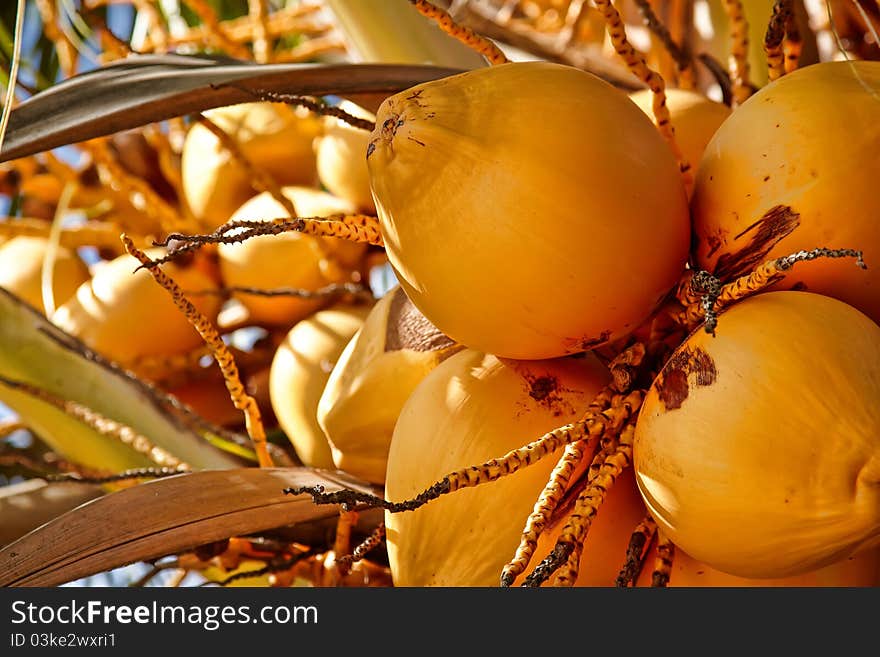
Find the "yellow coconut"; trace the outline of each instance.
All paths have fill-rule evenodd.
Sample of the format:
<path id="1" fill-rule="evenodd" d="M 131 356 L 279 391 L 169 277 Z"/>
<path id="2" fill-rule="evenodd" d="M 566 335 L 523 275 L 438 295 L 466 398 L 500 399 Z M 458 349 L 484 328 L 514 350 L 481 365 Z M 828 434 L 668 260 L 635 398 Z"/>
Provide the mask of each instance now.
<path id="1" fill-rule="evenodd" d="M 880 586 L 880 548 L 872 548 L 807 573 L 788 577 L 765 579 L 752 579 L 726 574 L 696 560 L 681 549 L 676 549 L 668 586 L 673 587 L 865 587 Z M 652 549 L 647 555 L 644 567 L 637 581 L 637 586 L 651 586 L 656 550 Z"/>
<path id="2" fill-rule="evenodd" d="M 17 236 L 0 246 L 0 285 L 45 314 L 42 290 L 42 272 L 44 260 L 49 246 L 48 240 L 40 237 Z M 88 267 L 77 255 L 66 248 L 59 246 L 56 252 L 52 274 L 52 291 L 55 308 L 64 303 L 76 292 L 78 287 L 90 278 Z"/>
<path id="3" fill-rule="evenodd" d="M 143 357 L 187 352 L 203 344 L 202 339 L 173 301 L 170 294 L 155 282 L 147 269 L 135 270 L 140 264 L 132 256 L 124 255 L 96 266 L 92 279 L 79 287 L 75 295 L 57 309 L 51 318 L 53 323 L 82 340 L 88 347 L 121 364 L 130 364 Z M 217 283 L 199 265 L 168 263 L 162 269 L 186 291 L 203 291 L 217 288 Z M 216 317 L 221 304 L 221 296 L 214 294 L 199 294 L 188 297 L 197 309 L 213 321 Z M 148 249 L 148 257 L 157 258 L 165 254 L 164 249 Z"/>
<path id="4" fill-rule="evenodd" d="M 542 62 L 522 62 L 489 67 L 419 85 L 387 99 L 379 109 L 367 160 L 388 257 L 406 293 L 431 322 L 457 342 L 500 356 L 524 359 L 548 358 L 592 349 L 631 331 L 647 317 L 679 279 L 687 257 L 690 229 L 685 189 L 671 151 L 650 120 L 622 92 L 597 77 L 572 67 Z"/>
<path id="5" fill-rule="evenodd" d="M 694 229 L 694 257 L 698 266 L 728 280 L 749 271 L 763 260 L 817 247 L 862 249 L 869 268 L 867 272 L 837 260 L 818 260 L 800 266 L 780 283 L 785 287 L 795 286 L 844 300 L 880 322 L 880 267 L 872 266 L 880 261 L 880 196 L 876 191 L 880 170 L 880 120 L 880 62 L 827 62 L 800 69 L 768 85 L 735 111 L 712 138 L 698 171 L 692 202 Z"/>
<path id="6" fill-rule="evenodd" d="M 317 419 L 331 445 L 333 460 L 338 468 L 369 481 L 379 483 L 384 481 L 389 444 L 400 410 L 416 385 L 436 366 L 461 348 L 440 332 L 415 308 L 398 285 L 378 301 L 367 317 L 363 326 L 345 348 L 331 374 L 318 404 Z"/>
<path id="7" fill-rule="evenodd" d="M 300 460 L 307 466 L 334 469 L 334 465 L 328 441 L 317 420 L 317 408 L 327 380 L 342 351 L 363 323 L 371 306 L 339 304 L 318 312 L 296 324 L 276 350 L 271 366 L 269 385 L 271 403 L 280 426 L 291 441 Z"/>
<path id="8" fill-rule="evenodd" d="M 755 578 L 778 578 L 813 571 L 880 543 L 880 357 L 880 327 L 857 310 L 832 298 L 804 292 L 767 292 L 738 303 L 720 316 L 715 338 L 701 330 L 695 331 L 670 358 L 647 394 L 637 422 L 634 456 L 638 484 L 651 514 L 670 539 L 695 558 L 727 574 Z"/>
<path id="9" fill-rule="evenodd" d="M 594 356 L 543 361 L 504 361 L 469 348 L 449 358 L 426 377 L 409 397 L 397 423 L 389 454 L 385 496 L 391 500 L 410 499 L 450 472 L 505 454 L 562 425 L 578 420 L 609 377 L 607 371 Z M 503 565 L 514 555 L 525 523 L 563 449 L 559 452 L 494 482 L 445 495 L 412 512 L 386 514 L 388 554 L 395 586 L 498 586 Z M 607 574 L 612 582 L 624 561 L 627 537 L 641 518 L 636 514 L 624 533 L 619 563 L 614 563 Z"/>
<path id="10" fill-rule="evenodd" d="M 375 206 L 372 198 L 366 161 L 366 153 L 370 138 L 370 132 L 356 128 L 341 120 L 333 117 L 327 117 L 323 134 L 317 141 L 316 157 L 319 180 L 332 194 L 349 202 L 362 211 L 375 214 Z M 340 104 L 341 109 L 356 117 L 375 121 L 375 115 L 347 100 Z"/>
<path id="11" fill-rule="evenodd" d="M 316 183 L 316 172 L 313 139 L 320 134 L 321 122 L 306 110 L 273 103 L 245 103 L 206 111 L 205 116 L 236 140 L 242 153 L 255 165 L 270 175 L 278 185 L 309 185 Z M 237 208 L 255 194 L 250 173 L 229 152 L 209 129 L 199 124 L 194 124 L 187 133 L 182 153 L 181 170 L 182 182 L 186 200 L 195 215 L 212 228 L 224 223 Z"/>
<path id="12" fill-rule="evenodd" d="M 695 91 L 676 89 L 668 89 L 666 93 L 667 97 L 667 105 L 675 131 L 676 140 L 686 161 L 696 170 L 702 158 L 705 148 L 719 127 L 731 113 L 731 109 L 726 105 L 713 101 L 702 94 Z M 630 94 L 630 97 L 643 112 L 653 120 L 653 112 L 652 108 L 653 94 L 650 90 L 641 90 Z"/>
<path id="13" fill-rule="evenodd" d="M 221 274 L 226 287 L 242 286 L 261 289 L 294 288 L 314 290 L 336 283 L 350 282 L 353 273 L 359 269 L 367 246 L 333 238 L 315 237 L 294 232 L 254 238 L 236 244 L 221 244 L 218 248 Z M 276 325 L 290 325 L 314 312 L 328 303 L 327 299 L 309 299 L 286 296 L 267 297 L 245 294 L 235 294 L 236 298 L 246 307 L 252 322 Z M 348 202 L 313 188 L 291 186 L 283 189 L 285 196 L 291 200 L 298 214 L 305 217 L 320 216 L 355 212 L 354 207 Z M 289 216 L 283 206 L 268 193 L 262 193 L 252 198 L 233 213 L 231 220 L 268 220 Z"/>

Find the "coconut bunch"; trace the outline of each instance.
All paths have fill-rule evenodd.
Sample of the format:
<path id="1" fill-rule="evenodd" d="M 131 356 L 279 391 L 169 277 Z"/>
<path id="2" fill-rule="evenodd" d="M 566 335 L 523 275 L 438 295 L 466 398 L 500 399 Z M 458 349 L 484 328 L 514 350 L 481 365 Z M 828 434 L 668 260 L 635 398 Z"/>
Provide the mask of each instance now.
<path id="1" fill-rule="evenodd" d="M 388 453 L 384 498 L 306 490 L 318 501 L 383 506 L 392 574 L 397 585 L 633 584 L 653 553 L 653 583 L 736 582 L 807 584 L 834 578 L 876 584 L 878 544 L 877 452 L 878 303 L 876 274 L 864 266 L 880 248 L 866 164 L 880 137 L 873 119 L 880 72 L 875 62 L 824 62 L 798 68 L 784 62 L 792 27 L 779 6 L 767 38 L 770 82 L 755 93 L 741 88 L 729 108 L 690 90 L 666 90 L 661 78 L 621 36 L 616 49 L 649 89 L 631 96 L 589 74 L 559 64 L 510 62 L 488 42 L 480 44 L 493 66 L 413 88 L 387 99 L 378 110 L 366 157 L 384 248 L 405 295 L 433 326 L 465 349 L 439 364 L 410 394 L 397 419 Z M 621 545 L 615 562 L 603 541 Z M 617 12 L 605 5 L 605 17 L 614 26 Z M 676 569 L 675 551 L 686 555 Z"/>
<path id="2" fill-rule="evenodd" d="M 106 206 L 115 180 L 113 211 L 57 234 L 11 235 L 0 251 L 0 282 L 94 352 L 183 403 L 227 438 L 235 431 L 256 465 L 300 468 L 347 477 L 357 484 L 328 492 L 320 486 L 292 486 L 284 492 L 321 505 L 342 505 L 332 549 L 319 552 L 289 542 L 281 553 L 239 537 L 185 556 L 186 567 L 225 583 L 429 586 L 871 586 L 880 584 L 880 296 L 877 178 L 879 63 L 864 55 L 841 62 L 823 52 L 814 13 L 795 1 L 705 3 L 712 34 L 675 3 L 457 2 L 451 15 L 440 4 L 412 0 L 419 13 L 480 55 L 480 67 L 406 89 L 375 103 L 266 94 L 250 103 L 212 109 L 179 126 L 169 168 L 160 138 L 138 147 L 154 165 L 141 171 L 124 157 L 134 146 L 93 147 L 86 165 L 66 171 L 80 200 L 56 186 L 52 213 L 65 204 Z M 519 61 L 489 37 L 539 47 L 542 61 Z M 85 265 L 76 248 L 95 247 L 99 261 Z M 47 165 L 36 160 L 26 179 L 35 185 Z M 375 285 L 380 270 L 393 275 L 393 285 Z"/>
<path id="3" fill-rule="evenodd" d="M 299 221 L 291 230 L 381 246 L 400 285 L 371 309 L 360 329 L 339 323 L 338 338 L 314 350 L 336 358 L 314 412 L 298 410 L 288 433 L 306 441 L 297 451 L 384 487 L 384 496 L 293 488 L 318 502 L 385 508 L 389 566 L 396 585 L 632 584 L 647 578 L 655 584 L 710 582 L 811 583 L 835 577 L 872 584 L 877 577 L 876 421 L 870 401 L 876 379 L 876 280 L 864 266 L 879 245 L 863 166 L 876 142 L 873 114 L 878 75 L 875 62 L 825 62 L 796 68 L 793 15 L 779 2 L 764 39 L 769 82 L 755 93 L 734 56 L 729 106 L 691 87 L 671 89 L 622 33 L 615 31 L 615 50 L 646 90 L 629 94 L 575 67 L 545 62 L 511 62 L 495 45 L 454 24 L 449 30 L 482 52 L 491 66 L 408 89 L 382 102 L 366 140 L 365 161 L 375 216 L 354 214 Z M 405 316 L 418 317 L 420 341 L 436 346 L 420 352 L 399 344 Z M 599 4 L 602 19 L 613 27 L 623 20 L 613 5 Z M 308 350 L 294 347 L 304 323 L 290 332 L 287 362 Z M 822 368 L 822 376 L 783 375 L 798 365 Z M 790 399 L 815 399 L 816 413 L 805 414 Z M 415 3 L 430 18 L 445 15 L 428 3 Z M 833 364 L 817 364 L 817 353 L 834 354 Z M 654 571 L 641 572 L 652 554 Z"/>

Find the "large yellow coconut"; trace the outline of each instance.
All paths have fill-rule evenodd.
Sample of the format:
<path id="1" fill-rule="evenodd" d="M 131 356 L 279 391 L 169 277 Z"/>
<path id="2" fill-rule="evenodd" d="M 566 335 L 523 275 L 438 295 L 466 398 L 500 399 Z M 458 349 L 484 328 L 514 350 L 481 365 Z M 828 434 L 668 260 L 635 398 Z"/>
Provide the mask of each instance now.
<path id="1" fill-rule="evenodd" d="M 88 347 L 121 364 L 128 365 L 143 357 L 184 353 L 204 344 L 201 337 L 174 303 L 170 294 L 155 282 L 147 270 L 141 269 L 135 272 L 140 263 L 133 256 L 123 255 L 96 267 L 92 279 L 79 287 L 74 296 L 56 310 L 51 319 L 54 324 L 82 340 Z M 193 263 L 185 264 L 167 263 L 163 270 L 186 291 L 203 291 L 217 288 L 217 282 L 206 273 L 204 268 Z M 188 297 L 199 311 L 213 321 L 216 317 L 221 304 L 221 296 L 214 294 L 199 294 Z M 161 257 L 166 252 L 162 249 L 149 249 L 145 252 L 151 258 Z"/>
<path id="2" fill-rule="evenodd" d="M 419 384 L 401 411 L 389 452 L 385 494 L 389 500 L 403 500 L 416 496 L 448 473 L 501 456 L 562 425 L 578 420 L 609 377 L 606 368 L 593 356 L 542 361 L 506 361 L 468 348 L 443 362 Z M 477 487 L 462 489 L 437 499 L 412 512 L 386 514 L 388 552 L 395 586 L 498 586 L 503 565 L 515 554 L 523 527 L 563 449 L 515 473 Z M 626 522 L 612 533 L 619 539 L 620 560 L 588 559 L 585 551 L 584 568 L 599 568 L 593 575 L 612 585 L 625 558 L 627 539 L 644 513 L 637 502 L 634 513 L 626 512 Z M 547 555 L 537 555 L 534 564 Z"/>
<path id="3" fill-rule="evenodd" d="M 371 482 L 384 482 L 389 445 L 400 410 L 415 387 L 438 364 L 461 348 L 440 332 L 415 308 L 398 285 L 378 301 L 367 317 L 363 326 L 345 348 L 328 380 L 318 406 L 317 419 L 331 445 L 334 464 L 339 468 Z"/>
<path id="4" fill-rule="evenodd" d="M 316 172 L 313 140 L 321 132 L 321 122 L 306 110 L 273 103 L 244 103 L 206 111 L 204 115 L 233 138 L 244 155 L 255 165 L 270 175 L 278 185 L 310 185 L 316 183 Z M 182 154 L 182 182 L 186 200 L 195 215 L 204 221 L 207 226 L 215 227 L 225 222 L 238 207 L 254 195 L 251 175 L 229 152 L 209 129 L 199 124 L 194 124 L 187 133 Z"/>
<path id="5" fill-rule="evenodd" d="M 692 202 L 695 239 L 694 256 L 697 265 L 727 280 L 747 272 L 764 260 L 818 247 L 862 249 L 869 269 L 864 271 L 847 262 L 825 259 L 798 266 L 779 286 L 794 286 L 840 298 L 880 322 L 880 266 L 880 200 L 876 185 L 880 175 L 880 62 L 825 62 L 800 69 L 768 85 L 736 110 L 713 136 L 698 170 Z"/>
<path id="6" fill-rule="evenodd" d="M 334 117 L 326 117 L 324 132 L 316 141 L 317 170 L 320 182 L 334 195 L 350 202 L 361 211 L 375 214 L 375 206 L 372 198 L 366 161 L 366 154 L 370 138 L 370 133 Z M 375 115 L 347 100 L 340 103 L 340 108 L 353 116 L 374 121 Z"/>
<path id="7" fill-rule="evenodd" d="M 666 90 L 667 104 L 675 131 L 676 141 L 686 161 L 696 170 L 702 158 L 705 148 L 719 127 L 731 113 L 731 109 L 726 105 L 713 101 L 702 94 L 695 91 L 676 89 Z M 653 94 L 650 90 L 641 90 L 630 94 L 630 97 L 643 112 L 653 120 L 653 112 L 652 108 Z"/>
<path id="8" fill-rule="evenodd" d="M 880 368 L 880 327 L 854 308 L 832 298 L 804 292 L 768 292 L 740 302 L 721 315 L 715 338 L 701 330 L 695 331 L 672 356 L 654 382 L 639 414 L 635 437 L 634 460 L 638 483 L 648 509 L 667 536 L 690 555 L 720 571 L 741 577 L 778 578 L 816 570 L 880 543 Z"/>
<path id="9" fill-rule="evenodd" d="M 589 350 L 628 333 L 645 320 L 680 277 L 687 258 L 690 230 L 685 188 L 670 149 L 646 115 L 624 93 L 595 76 L 575 68 L 541 61 L 498 65 L 419 85 L 389 98 L 380 106 L 367 160 L 388 257 L 406 293 L 431 322 L 456 341 L 476 349 L 511 358 L 540 359 Z"/>
<path id="10" fill-rule="evenodd" d="M 370 309 L 368 305 L 339 304 L 318 312 L 296 324 L 278 347 L 272 361 L 269 383 L 271 403 L 280 426 L 291 441 L 300 460 L 308 467 L 335 468 L 327 439 L 317 420 L 317 408 L 327 380 L 340 355 L 352 337 L 362 325 Z"/>
<path id="11" fill-rule="evenodd" d="M 316 237 L 294 232 L 253 238 L 240 243 L 218 245 L 222 279 L 227 287 L 250 287 L 266 290 L 286 287 L 310 290 L 317 290 L 331 284 L 351 281 L 353 273 L 359 270 L 367 246 L 335 238 Z M 328 298 L 302 298 L 290 296 L 266 297 L 241 293 L 234 295 L 247 309 L 252 322 L 276 325 L 291 325 L 328 303 Z M 304 217 L 325 216 L 356 211 L 350 203 L 314 188 L 292 186 L 283 188 L 284 195 L 291 200 L 298 214 Z M 289 216 L 283 206 L 268 193 L 262 193 L 252 198 L 233 213 L 231 220 L 268 220 Z"/>
<path id="12" fill-rule="evenodd" d="M 45 238 L 19 236 L 11 239 L 0 246 L 0 285 L 42 312 L 45 312 L 42 285 L 42 275 L 44 259 L 49 247 L 49 242 Z M 77 255 L 66 248 L 59 246 L 56 252 L 51 277 L 54 307 L 64 304 L 76 291 L 81 284 L 89 280 L 90 276 L 87 266 Z"/>

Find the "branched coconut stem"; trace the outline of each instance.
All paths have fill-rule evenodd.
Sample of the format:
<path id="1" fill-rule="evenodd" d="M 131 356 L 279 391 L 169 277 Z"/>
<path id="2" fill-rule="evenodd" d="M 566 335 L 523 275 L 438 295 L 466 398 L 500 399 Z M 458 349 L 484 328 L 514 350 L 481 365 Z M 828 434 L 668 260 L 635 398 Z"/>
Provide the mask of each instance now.
<path id="1" fill-rule="evenodd" d="M 352 531 L 357 522 L 359 515 L 358 511 L 350 510 L 342 510 L 337 519 L 336 529 L 333 547 L 334 554 L 339 555 L 348 554 L 351 547 L 351 537 Z M 342 565 L 343 576 L 348 569 L 346 565 Z"/>
<path id="2" fill-rule="evenodd" d="M 575 506 L 552 552 L 534 570 L 524 581 L 523 586 L 530 587 L 540 586 L 558 570 L 564 566 L 554 582 L 558 586 L 572 586 L 577 579 L 580 553 L 587 534 L 598 511 L 616 480 L 623 471 L 631 465 L 635 422 L 630 422 L 622 431 L 617 449 L 605 459 L 596 477 L 586 486 L 577 499 Z M 577 555 L 576 559 L 571 560 L 572 555 Z"/>
<path id="3" fill-rule="evenodd" d="M 674 40 L 669 30 L 656 14 L 648 0 L 634 0 L 644 19 L 646 25 L 662 44 L 676 64 L 680 78 L 693 80 L 693 57 L 687 47 L 680 47 Z"/>
<path id="4" fill-rule="evenodd" d="M 631 537 L 627 549 L 625 562 L 616 581 L 616 586 L 624 588 L 634 583 L 643 567 L 644 561 L 657 530 L 657 524 L 649 514 L 639 524 L 635 529 Z"/>
<path id="5" fill-rule="evenodd" d="M 106 140 L 99 139 L 84 143 L 84 147 L 94 159 L 95 163 L 103 167 L 115 184 L 127 192 L 127 198 L 131 198 L 131 194 L 138 194 L 144 200 L 146 213 L 158 220 L 163 230 L 167 232 L 178 230 L 187 230 L 189 227 L 184 217 L 158 194 L 152 186 L 144 180 L 131 174 L 123 168 L 112 154 Z"/>
<path id="6" fill-rule="evenodd" d="M 855 265 L 862 269 L 867 269 L 862 250 L 817 248 L 809 251 L 804 250 L 763 263 L 752 272 L 724 285 L 719 291 L 714 309 L 718 311 L 745 297 L 760 291 L 782 279 L 785 272 L 792 268 L 797 263 L 810 261 L 820 258 L 855 258 Z"/>
<path id="7" fill-rule="evenodd" d="M 232 83 L 226 83 L 216 86 L 229 86 L 245 92 L 257 99 L 264 102 L 281 103 L 296 106 L 301 106 L 318 115 L 334 117 L 355 128 L 371 132 L 375 129 L 375 123 L 371 120 L 355 116 L 339 107 L 330 105 L 319 99 L 298 95 L 289 94 L 265 90 L 255 90 Z"/>
<path id="8" fill-rule="evenodd" d="M 710 54 L 704 52 L 698 54 L 697 57 L 710 72 L 719 86 L 722 94 L 722 102 L 729 107 L 733 104 L 733 89 L 731 79 L 729 73 L 721 63 Z"/>
<path id="9" fill-rule="evenodd" d="M 263 576 L 269 574 L 281 572 L 288 570 L 300 562 L 312 556 L 315 553 L 310 549 L 284 559 L 274 561 L 261 568 L 253 570 L 235 573 L 216 583 L 210 582 L 205 582 L 201 586 L 217 585 L 223 587 L 227 586 L 235 582 Z"/>
<path id="10" fill-rule="evenodd" d="M 621 414 L 617 423 L 608 423 L 603 434 L 591 433 L 568 445 L 553 471 L 525 525 L 518 547 L 512 559 L 502 570 L 501 586 L 510 587 L 516 578 L 527 568 L 537 546 L 537 542 L 566 493 L 577 467 L 589 454 L 593 455 L 594 464 L 587 469 L 593 476 L 612 449 L 616 448 L 618 435 L 626 418 Z M 621 395 L 614 396 L 614 392 L 627 393 L 636 377 L 639 368 L 643 363 L 646 352 L 645 346 L 641 343 L 635 343 L 616 356 L 609 364 L 614 382 L 602 391 L 591 404 L 590 411 L 594 412 L 602 408 L 617 408 L 625 397 Z M 603 451 L 596 455 L 597 446 Z"/>
<path id="11" fill-rule="evenodd" d="M 585 438 L 602 436 L 611 427 L 621 426 L 631 418 L 641 405 L 642 393 L 637 391 L 624 395 L 606 389 L 599 393 L 583 420 L 555 429 L 536 440 L 501 457 L 450 473 L 414 497 L 400 502 L 392 502 L 377 496 L 346 489 L 330 493 L 324 492 L 323 486 L 288 488 L 284 492 L 292 495 L 309 494 L 316 504 L 340 504 L 345 508 L 360 504 L 382 508 L 394 513 L 414 510 L 441 496 L 463 488 L 473 487 L 493 481 L 536 463 L 566 445 Z"/>
<path id="12" fill-rule="evenodd" d="M 244 220 L 226 223 L 211 234 L 193 234 L 171 233 L 164 240 L 155 242 L 154 246 L 169 246 L 173 241 L 178 243 L 165 256 L 152 260 L 146 260 L 149 265 L 157 266 L 174 260 L 185 254 L 196 250 L 207 244 L 234 244 L 256 237 L 268 235 L 275 235 L 286 232 L 297 232 L 320 237 L 332 237 L 384 247 L 380 224 L 376 216 L 357 214 L 351 215 L 337 214 L 326 217 L 285 217 L 263 221 Z"/>
<path id="13" fill-rule="evenodd" d="M 410 0 L 411 4 L 424 16 L 435 21 L 443 31 L 485 57 L 492 66 L 510 62 L 500 48 L 492 41 L 478 34 L 469 28 L 457 24 L 449 13 L 425 0 Z"/>
<path id="14" fill-rule="evenodd" d="M 652 587 L 666 587 L 671 577 L 671 573 L 674 561 L 675 551 L 675 546 L 670 539 L 658 531 L 658 539 L 654 569 L 652 576 Z"/>
<path id="15" fill-rule="evenodd" d="M 786 272 L 799 262 L 805 262 L 821 258 L 855 258 L 857 267 L 867 270 L 862 251 L 850 249 L 829 249 L 823 247 L 807 251 L 803 250 L 789 255 L 767 261 L 757 267 L 753 271 L 725 284 L 717 277 L 707 271 L 698 271 L 684 278 L 678 292 L 678 298 L 685 307 L 676 317 L 676 321 L 691 328 L 702 321 L 706 332 L 714 335 L 718 322 L 718 315 L 723 309 L 744 298 L 761 291 L 783 279 Z"/>
<path id="16" fill-rule="evenodd" d="M 731 75 L 734 101 L 736 105 L 743 103 L 752 93 L 749 77 L 748 47 L 749 43 L 748 25 L 741 0 L 722 0 L 722 4 L 729 20 L 730 26 L 731 50 Z"/>
<path id="17" fill-rule="evenodd" d="M 240 379 L 235 359 L 214 325 L 186 298 L 179 286 L 141 251 L 135 246 L 127 235 L 123 234 L 121 238 L 127 252 L 148 269 L 155 280 L 170 293 L 175 304 L 184 314 L 210 348 L 223 374 L 224 380 L 234 406 L 244 413 L 247 433 L 252 440 L 260 467 L 272 467 L 274 464 L 267 448 L 267 441 L 259 407 L 255 399 L 247 393 Z"/>
<path id="18" fill-rule="evenodd" d="M 785 65 L 785 72 L 789 73 L 797 69 L 800 57 L 803 47 L 803 40 L 798 27 L 794 9 L 792 9 L 785 23 L 785 39 L 784 43 Z"/>
<path id="19" fill-rule="evenodd" d="M 604 18 L 608 34 L 617 53 L 623 59 L 629 70 L 651 90 L 653 95 L 652 108 L 657 127 L 671 148 L 681 171 L 685 186 L 689 189 L 693 182 L 691 166 L 684 157 L 675 137 L 675 132 L 667 105 L 664 80 L 658 73 L 649 67 L 643 55 L 632 46 L 627 38 L 623 21 L 619 13 L 610 0 L 594 0 L 594 4 Z"/>
<path id="20" fill-rule="evenodd" d="M 380 523 L 371 533 L 368 537 L 355 547 L 351 554 L 341 555 L 336 560 L 339 565 L 350 566 L 355 563 L 362 560 L 368 553 L 380 545 L 384 539 L 386 528 L 384 523 Z"/>
<path id="21" fill-rule="evenodd" d="M 636 342 L 617 355 L 608 363 L 608 367 L 613 379 L 613 384 L 616 390 L 621 393 L 629 391 L 633 386 L 635 380 L 643 364 L 647 351 L 646 346 L 640 342 Z"/>
<path id="22" fill-rule="evenodd" d="M 329 285 L 313 290 L 286 287 L 266 289 L 246 286 L 232 286 L 220 288 L 212 288 L 185 292 L 190 296 L 220 296 L 227 297 L 235 294 L 268 297 L 291 297 L 305 299 L 320 299 L 338 296 L 344 294 L 350 294 L 360 298 L 372 300 L 374 295 L 367 287 L 359 283 L 339 283 Z"/>
<path id="23" fill-rule="evenodd" d="M 52 483 L 73 481 L 78 482 L 98 484 L 110 483 L 134 479 L 162 478 L 190 472 L 189 468 L 183 467 L 169 468 L 171 467 L 153 468 L 149 467 L 128 470 L 118 473 L 101 476 L 76 473 L 51 474 L 45 478 Z"/>
<path id="24" fill-rule="evenodd" d="M 0 376 L 0 384 L 46 403 L 88 426 L 103 436 L 117 440 L 160 466 L 174 468 L 190 468 L 187 464 L 169 452 L 157 446 L 148 438 L 138 433 L 130 427 L 100 414 L 80 403 L 58 397 L 34 385 Z"/>
<path id="25" fill-rule="evenodd" d="M 767 58 L 769 79 L 773 81 L 785 74 L 785 67 L 783 45 L 786 29 L 786 24 L 792 13 L 792 7 L 791 0 L 776 0 L 764 38 L 764 50 Z"/>
<path id="26" fill-rule="evenodd" d="M 537 545 L 538 539 L 545 529 L 553 513 L 563 498 L 578 464 L 589 454 L 595 450 L 598 442 L 595 437 L 574 441 L 567 446 L 563 455 L 559 460 L 527 521 L 521 537 L 519 546 L 510 562 L 504 566 L 501 576 L 501 586 L 510 587 L 518 576 L 528 567 Z"/>

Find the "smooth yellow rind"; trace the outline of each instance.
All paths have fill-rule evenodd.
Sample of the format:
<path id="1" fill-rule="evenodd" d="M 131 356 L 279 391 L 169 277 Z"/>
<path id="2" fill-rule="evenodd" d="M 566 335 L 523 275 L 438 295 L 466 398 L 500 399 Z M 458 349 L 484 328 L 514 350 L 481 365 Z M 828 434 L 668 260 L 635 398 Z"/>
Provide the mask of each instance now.
<path id="1" fill-rule="evenodd" d="M 365 305 L 357 306 L 339 304 L 318 312 L 296 324 L 276 350 L 270 370 L 269 390 L 272 407 L 280 425 L 290 440 L 300 460 L 307 466 L 331 469 L 335 468 L 327 439 L 317 420 L 317 408 L 327 380 L 341 353 L 352 337 L 362 325 L 370 307 Z"/>
<path id="2" fill-rule="evenodd" d="M 647 117 L 622 92 L 594 76 L 571 67 L 541 62 L 502 64 L 420 85 L 387 99 L 379 109 L 368 162 L 372 186 L 389 260 L 411 301 L 445 334 L 470 347 L 509 358 L 540 359 L 588 350 L 631 331 L 648 316 L 682 274 L 689 243 L 689 222 L 685 189 L 670 149 Z"/>
<path id="3" fill-rule="evenodd" d="M 562 425 L 577 420 L 607 380 L 608 373 L 595 357 L 522 362 L 506 361 L 467 348 L 443 362 L 421 382 L 403 408 L 394 433 L 389 454 L 385 494 L 389 500 L 403 500 L 415 496 L 448 473 L 501 456 Z M 412 512 L 386 514 L 388 554 L 395 586 L 497 586 L 503 565 L 512 558 L 527 519 L 563 449 L 515 473 L 478 487 L 462 489 L 440 498 Z M 556 385 L 551 396 L 536 395 L 531 382 L 550 376 Z M 620 546 L 621 561 L 612 566 L 614 577 L 622 564 L 626 547 L 625 538 Z M 624 532 L 628 535 L 640 519 L 638 511 Z"/>
<path id="4" fill-rule="evenodd" d="M 880 405 L 880 328 L 861 313 L 839 301 L 809 292 L 768 292 L 740 302 L 720 316 L 715 338 L 701 330 L 695 331 L 677 351 L 651 387 L 637 421 L 634 456 L 638 483 L 650 512 L 670 538 L 693 557 L 727 573 L 744 577 L 784 577 L 818 569 L 880 542 Z"/>
<path id="5" fill-rule="evenodd" d="M 692 202 L 696 265 L 710 271 L 735 269 L 736 263 L 755 251 L 760 261 L 818 247 L 860 249 L 869 267 L 866 272 L 847 263 L 824 258 L 797 266 L 780 285 L 788 289 L 798 283 L 806 289 L 843 300 L 880 322 L 880 267 L 873 266 L 880 261 L 880 194 L 876 191 L 880 173 L 880 62 L 826 62 L 797 70 L 768 85 L 735 110 L 714 135 L 698 168 Z M 782 226 L 762 219 L 775 207 L 785 206 L 798 217 Z"/>

